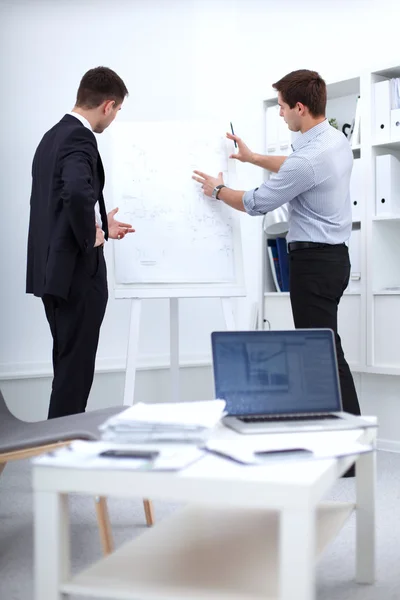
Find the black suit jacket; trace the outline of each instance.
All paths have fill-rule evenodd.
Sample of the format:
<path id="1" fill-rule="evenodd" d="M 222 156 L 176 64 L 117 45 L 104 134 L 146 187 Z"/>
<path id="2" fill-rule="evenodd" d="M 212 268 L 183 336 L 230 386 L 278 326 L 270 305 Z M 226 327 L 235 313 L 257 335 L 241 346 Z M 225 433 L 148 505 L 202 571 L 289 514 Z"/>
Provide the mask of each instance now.
<path id="1" fill-rule="evenodd" d="M 35 153 L 32 168 L 32 187 L 30 203 L 30 218 L 28 240 L 27 273 L 26 291 L 40 297 L 47 293 L 67 300 L 75 274 L 85 269 L 89 273 L 93 271 L 98 260 L 98 248 L 94 248 L 96 234 L 94 206 L 98 200 L 106 240 L 108 236 L 107 217 L 103 196 L 104 172 L 94 134 L 76 118 L 67 114 L 51 129 L 44 135 Z"/>

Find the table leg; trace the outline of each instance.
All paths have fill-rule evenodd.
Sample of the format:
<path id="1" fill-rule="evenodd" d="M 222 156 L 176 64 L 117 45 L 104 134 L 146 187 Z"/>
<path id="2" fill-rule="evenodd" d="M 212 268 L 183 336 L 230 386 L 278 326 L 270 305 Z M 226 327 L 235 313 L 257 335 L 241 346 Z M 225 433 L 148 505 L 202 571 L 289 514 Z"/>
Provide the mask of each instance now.
<path id="1" fill-rule="evenodd" d="M 34 497 L 34 560 L 35 600 L 61 600 L 66 597 L 59 591 L 59 585 L 70 577 L 70 552 L 69 539 L 68 496 L 51 492 L 35 492 Z"/>
<path id="2" fill-rule="evenodd" d="M 372 584 L 375 579 L 375 489 L 376 467 L 376 452 L 362 454 L 358 459 L 356 465 L 356 579 L 358 583 L 365 583 Z"/>
<path id="3" fill-rule="evenodd" d="M 315 567 L 316 545 L 316 513 L 315 508 L 311 507 L 307 510 L 291 509 L 285 509 L 281 512 L 280 523 L 280 549 L 279 568 L 280 600 L 315 600 Z"/>

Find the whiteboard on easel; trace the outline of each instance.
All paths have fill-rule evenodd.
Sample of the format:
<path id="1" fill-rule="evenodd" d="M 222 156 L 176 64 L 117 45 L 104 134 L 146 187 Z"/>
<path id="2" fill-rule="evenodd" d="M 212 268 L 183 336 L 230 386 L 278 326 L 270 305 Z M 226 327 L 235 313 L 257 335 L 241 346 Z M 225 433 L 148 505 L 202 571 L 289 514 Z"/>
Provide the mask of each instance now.
<path id="1" fill-rule="evenodd" d="M 224 124 L 197 122 L 170 122 L 122 122 L 114 124 L 111 131 L 112 185 L 114 206 L 119 206 L 118 220 L 131 223 L 136 231 L 114 245 L 115 297 L 120 298 L 229 297 L 245 295 L 240 223 L 240 215 L 222 202 L 205 197 L 200 185 L 192 179 L 193 170 L 198 169 L 215 176 L 222 170 L 225 183 L 235 188 L 234 160 L 228 158 L 234 150 L 233 143 L 225 137 Z"/>

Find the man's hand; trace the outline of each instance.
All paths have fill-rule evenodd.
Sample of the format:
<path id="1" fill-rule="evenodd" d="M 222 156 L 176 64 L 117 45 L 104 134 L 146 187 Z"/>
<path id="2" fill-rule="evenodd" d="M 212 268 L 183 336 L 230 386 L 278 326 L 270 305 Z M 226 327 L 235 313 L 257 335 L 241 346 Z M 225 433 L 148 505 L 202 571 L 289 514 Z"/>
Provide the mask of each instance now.
<path id="1" fill-rule="evenodd" d="M 94 247 L 97 247 L 103 245 L 105 241 L 104 234 L 103 230 L 100 227 L 96 222 L 96 238 L 95 242 Z"/>
<path id="2" fill-rule="evenodd" d="M 124 223 L 117 221 L 114 217 L 117 212 L 120 209 L 116 208 L 108 213 L 108 226 L 109 238 L 116 239 L 120 240 L 124 238 L 126 234 L 135 232 L 135 228 L 132 228 L 131 224 Z"/>
<path id="3" fill-rule="evenodd" d="M 202 189 L 205 195 L 211 197 L 213 189 L 218 185 L 223 184 L 223 174 L 224 173 L 220 172 L 217 178 L 211 176 L 204 173 L 200 171 L 195 170 L 194 173 L 197 174 L 192 176 L 192 179 L 202 184 Z"/>
<path id="4" fill-rule="evenodd" d="M 231 158 L 238 160 L 242 162 L 246 162 L 254 164 L 254 159 L 255 155 L 254 154 L 239 137 L 230 133 L 226 133 L 227 138 L 236 142 L 238 147 L 238 152 L 230 155 L 230 159 Z"/>

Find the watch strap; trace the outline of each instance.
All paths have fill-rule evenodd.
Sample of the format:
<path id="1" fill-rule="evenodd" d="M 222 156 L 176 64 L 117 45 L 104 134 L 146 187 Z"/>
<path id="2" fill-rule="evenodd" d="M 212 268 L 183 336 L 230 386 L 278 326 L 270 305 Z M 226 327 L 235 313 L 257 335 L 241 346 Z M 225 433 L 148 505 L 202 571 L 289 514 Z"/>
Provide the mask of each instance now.
<path id="1" fill-rule="evenodd" d="M 215 194 L 215 198 L 218 199 L 219 193 L 222 188 L 227 187 L 223 184 L 220 184 L 214 188 Z"/>

